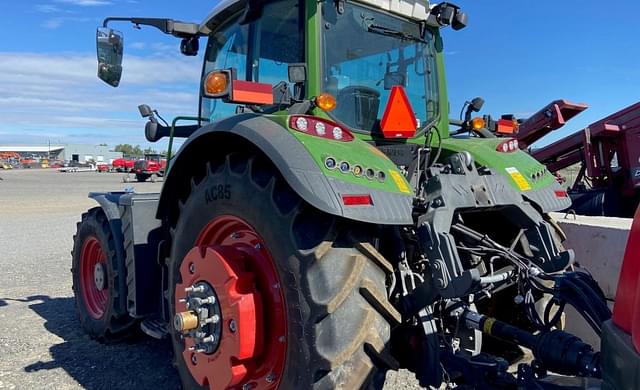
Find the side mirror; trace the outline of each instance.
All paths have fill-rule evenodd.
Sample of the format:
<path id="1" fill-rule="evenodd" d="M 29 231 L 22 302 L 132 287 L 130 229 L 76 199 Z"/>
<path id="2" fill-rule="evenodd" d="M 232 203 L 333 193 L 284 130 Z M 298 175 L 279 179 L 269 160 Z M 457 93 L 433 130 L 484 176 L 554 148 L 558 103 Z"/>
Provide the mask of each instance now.
<path id="1" fill-rule="evenodd" d="M 139 111 L 142 117 L 145 118 L 153 116 L 153 111 L 150 106 L 146 105 L 147 104 L 143 104 L 138 106 Z"/>
<path id="2" fill-rule="evenodd" d="M 475 112 L 479 112 L 483 106 L 485 101 L 484 100 L 484 99 L 480 97 L 473 98 L 470 104 L 471 109 Z"/>
<path id="3" fill-rule="evenodd" d="M 121 32 L 103 27 L 97 28 L 96 39 L 98 66 L 98 77 L 106 83 L 114 87 L 118 86 L 120 82 L 122 74 L 122 66 L 124 42 L 123 36 Z"/>
<path id="4" fill-rule="evenodd" d="M 307 82 L 306 64 L 302 63 L 297 63 L 293 64 L 288 64 L 288 81 L 295 84 Z"/>

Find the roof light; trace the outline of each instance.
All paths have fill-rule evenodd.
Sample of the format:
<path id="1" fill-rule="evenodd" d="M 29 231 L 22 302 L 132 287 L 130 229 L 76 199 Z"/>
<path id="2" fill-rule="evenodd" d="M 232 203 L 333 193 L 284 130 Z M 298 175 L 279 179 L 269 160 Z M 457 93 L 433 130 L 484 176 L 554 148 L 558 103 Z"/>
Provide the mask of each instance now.
<path id="1" fill-rule="evenodd" d="M 342 201 L 345 206 L 362 206 L 364 205 L 369 206 L 373 205 L 372 197 L 368 194 L 363 194 L 361 195 L 342 195 Z"/>
<path id="2" fill-rule="evenodd" d="M 510 153 L 515 152 L 519 150 L 519 144 L 517 140 L 515 139 L 506 139 L 506 140 L 499 143 L 496 148 L 496 151 L 503 153 Z"/>
<path id="3" fill-rule="evenodd" d="M 289 126 L 293 129 L 311 135 L 331 140 L 346 142 L 352 141 L 354 137 L 350 132 L 337 124 L 330 121 L 307 115 L 297 115 L 289 117 Z"/>

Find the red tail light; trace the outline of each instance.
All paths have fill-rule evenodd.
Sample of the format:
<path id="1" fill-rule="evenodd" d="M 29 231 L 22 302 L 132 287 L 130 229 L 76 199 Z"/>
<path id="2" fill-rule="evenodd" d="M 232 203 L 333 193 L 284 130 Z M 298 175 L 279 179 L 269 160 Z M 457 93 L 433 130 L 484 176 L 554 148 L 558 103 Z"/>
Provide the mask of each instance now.
<path id="1" fill-rule="evenodd" d="M 373 205 L 372 199 L 370 195 L 366 194 L 362 195 L 342 195 L 343 204 L 346 206 L 368 205 Z"/>
<path id="2" fill-rule="evenodd" d="M 332 140 L 344 142 L 352 141 L 354 137 L 349 131 L 330 121 L 322 120 L 312 116 L 302 115 L 296 115 L 289 118 L 289 124 L 290 128 L 303 133 Z"/>
<path id="3" fill-rule="evenodd" d="M 496 151 L 504 153 L 511 153 L 516 151 L 519 150 L 519 144 L 517 140 L 515 139 L 508 139 L 498 144 L 496 148 Z"/>

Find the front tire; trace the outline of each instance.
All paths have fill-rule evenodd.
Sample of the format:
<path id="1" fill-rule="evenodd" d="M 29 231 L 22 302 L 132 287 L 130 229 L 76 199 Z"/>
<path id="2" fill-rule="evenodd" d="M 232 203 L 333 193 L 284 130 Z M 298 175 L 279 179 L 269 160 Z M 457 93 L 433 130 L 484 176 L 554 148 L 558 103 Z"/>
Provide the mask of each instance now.
<path id="1" fill-rule="evenodd" d="M 251 243 L 262 242 L 269 255 L 283 302 L 270 299 L 272 286 L 254 283 L 261 306 L 272 312 L 282 309 L 286 330 L 284 337 L 270 331 L 277 327 L 264 312 L 258 319 L 257 338 L 263 333 L 263 346 L 283 344 L 282 348 L 264 348 L 240 363 L 249 369 L 240 381 L 214 384 L 214 377 L 225 373 L 210 372 L 211 377 L 195 375 L 195 366 L 205 359 L 215 361 L 226 353 L 219 350 L 207 356 L 185 354 L 188 336 L 173 329 L 172 334 L 176 365 L 185 389 L 241 387 L 249 382 L 253 388 L 312 389 L 380 387 L 387 369 L 398 367 L 388 351 L 391 327 L 400 322 L 400 315 L 387 300 L 385 279 L 392 271 L 392 266 L 371 246 L 372 227 L 333 217 L 312 208 L 299 198 L 266 159 L 234 153 L 208 165 L 204 177 L 192 180 L 191 192 L 180 205 L 179 217 L 172 231 L 173 240 L 169 264 L 170 312 L 174 316 L 183 294 L 186 275 L 185 257 L 207 252 L 204 248 L 193 250 L 194 246 L 209 247 L 222 252 L 234 246 L 234 232 L 216 230 L 210 231 L 207 227 L 222 220 L 238 220 L 257 237 Z M 285 366 L 268 371 L 266 377 L 260 366 L 268 356 L 264 356 L 266 352 L 282 360 Z M 253 272 L 256 280 L 261 280 L 260 270 L 245 266 L 244 271 Z M 230 335 L 223 317 L 222 338 Z M 237 249 L 250 253 L 252 248 L 237 245 Z"/>
<path id="2" fill-rule="evenodd" d="M 124 261 L 118 254 L 116 247 L 123 244 L 116 240 L 106 217 L 100 207 L 96 207 L 83 214 L 82 219 L 78 224 L 72 254 L 72 265 L 73 287 L 77 313 L 83 330 L 92 338 L 102 342 L 110 342 L 119 340 L 131 334 L 132 328 L 135 324 L 135 320 L 128 315 L 126 308 L 125 266 Z"/>

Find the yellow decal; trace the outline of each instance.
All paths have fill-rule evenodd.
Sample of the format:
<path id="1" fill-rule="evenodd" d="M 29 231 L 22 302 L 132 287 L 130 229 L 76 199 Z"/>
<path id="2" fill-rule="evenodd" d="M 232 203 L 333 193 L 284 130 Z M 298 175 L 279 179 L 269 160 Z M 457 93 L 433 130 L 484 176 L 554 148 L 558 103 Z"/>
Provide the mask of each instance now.
<path id="1" fill-rule="evenodd" d="M 507 167 L 506 170 L 515 182 L 519 189 L 523 191 L 530 190 L 531 188 L 530 184 L 529 183 L 523 175 L 514 167 Z"/>
<path id="2" fill-rule="evenodd" d="M 492 327 L 495 322 L 495 319 L 489 317 L 485 319 L 483 326 L 483 333 L 487 334 L 491 334 Z"/>
<path id="3" fill-rule="evenodd" d="M 406 180 L 404 178 L 401 174 L 394 170 L 389 170 L 391 176 L 393 180 L 401 192 L 406 193 L 411 193 L 411 190 L 407 184 Z"/>

